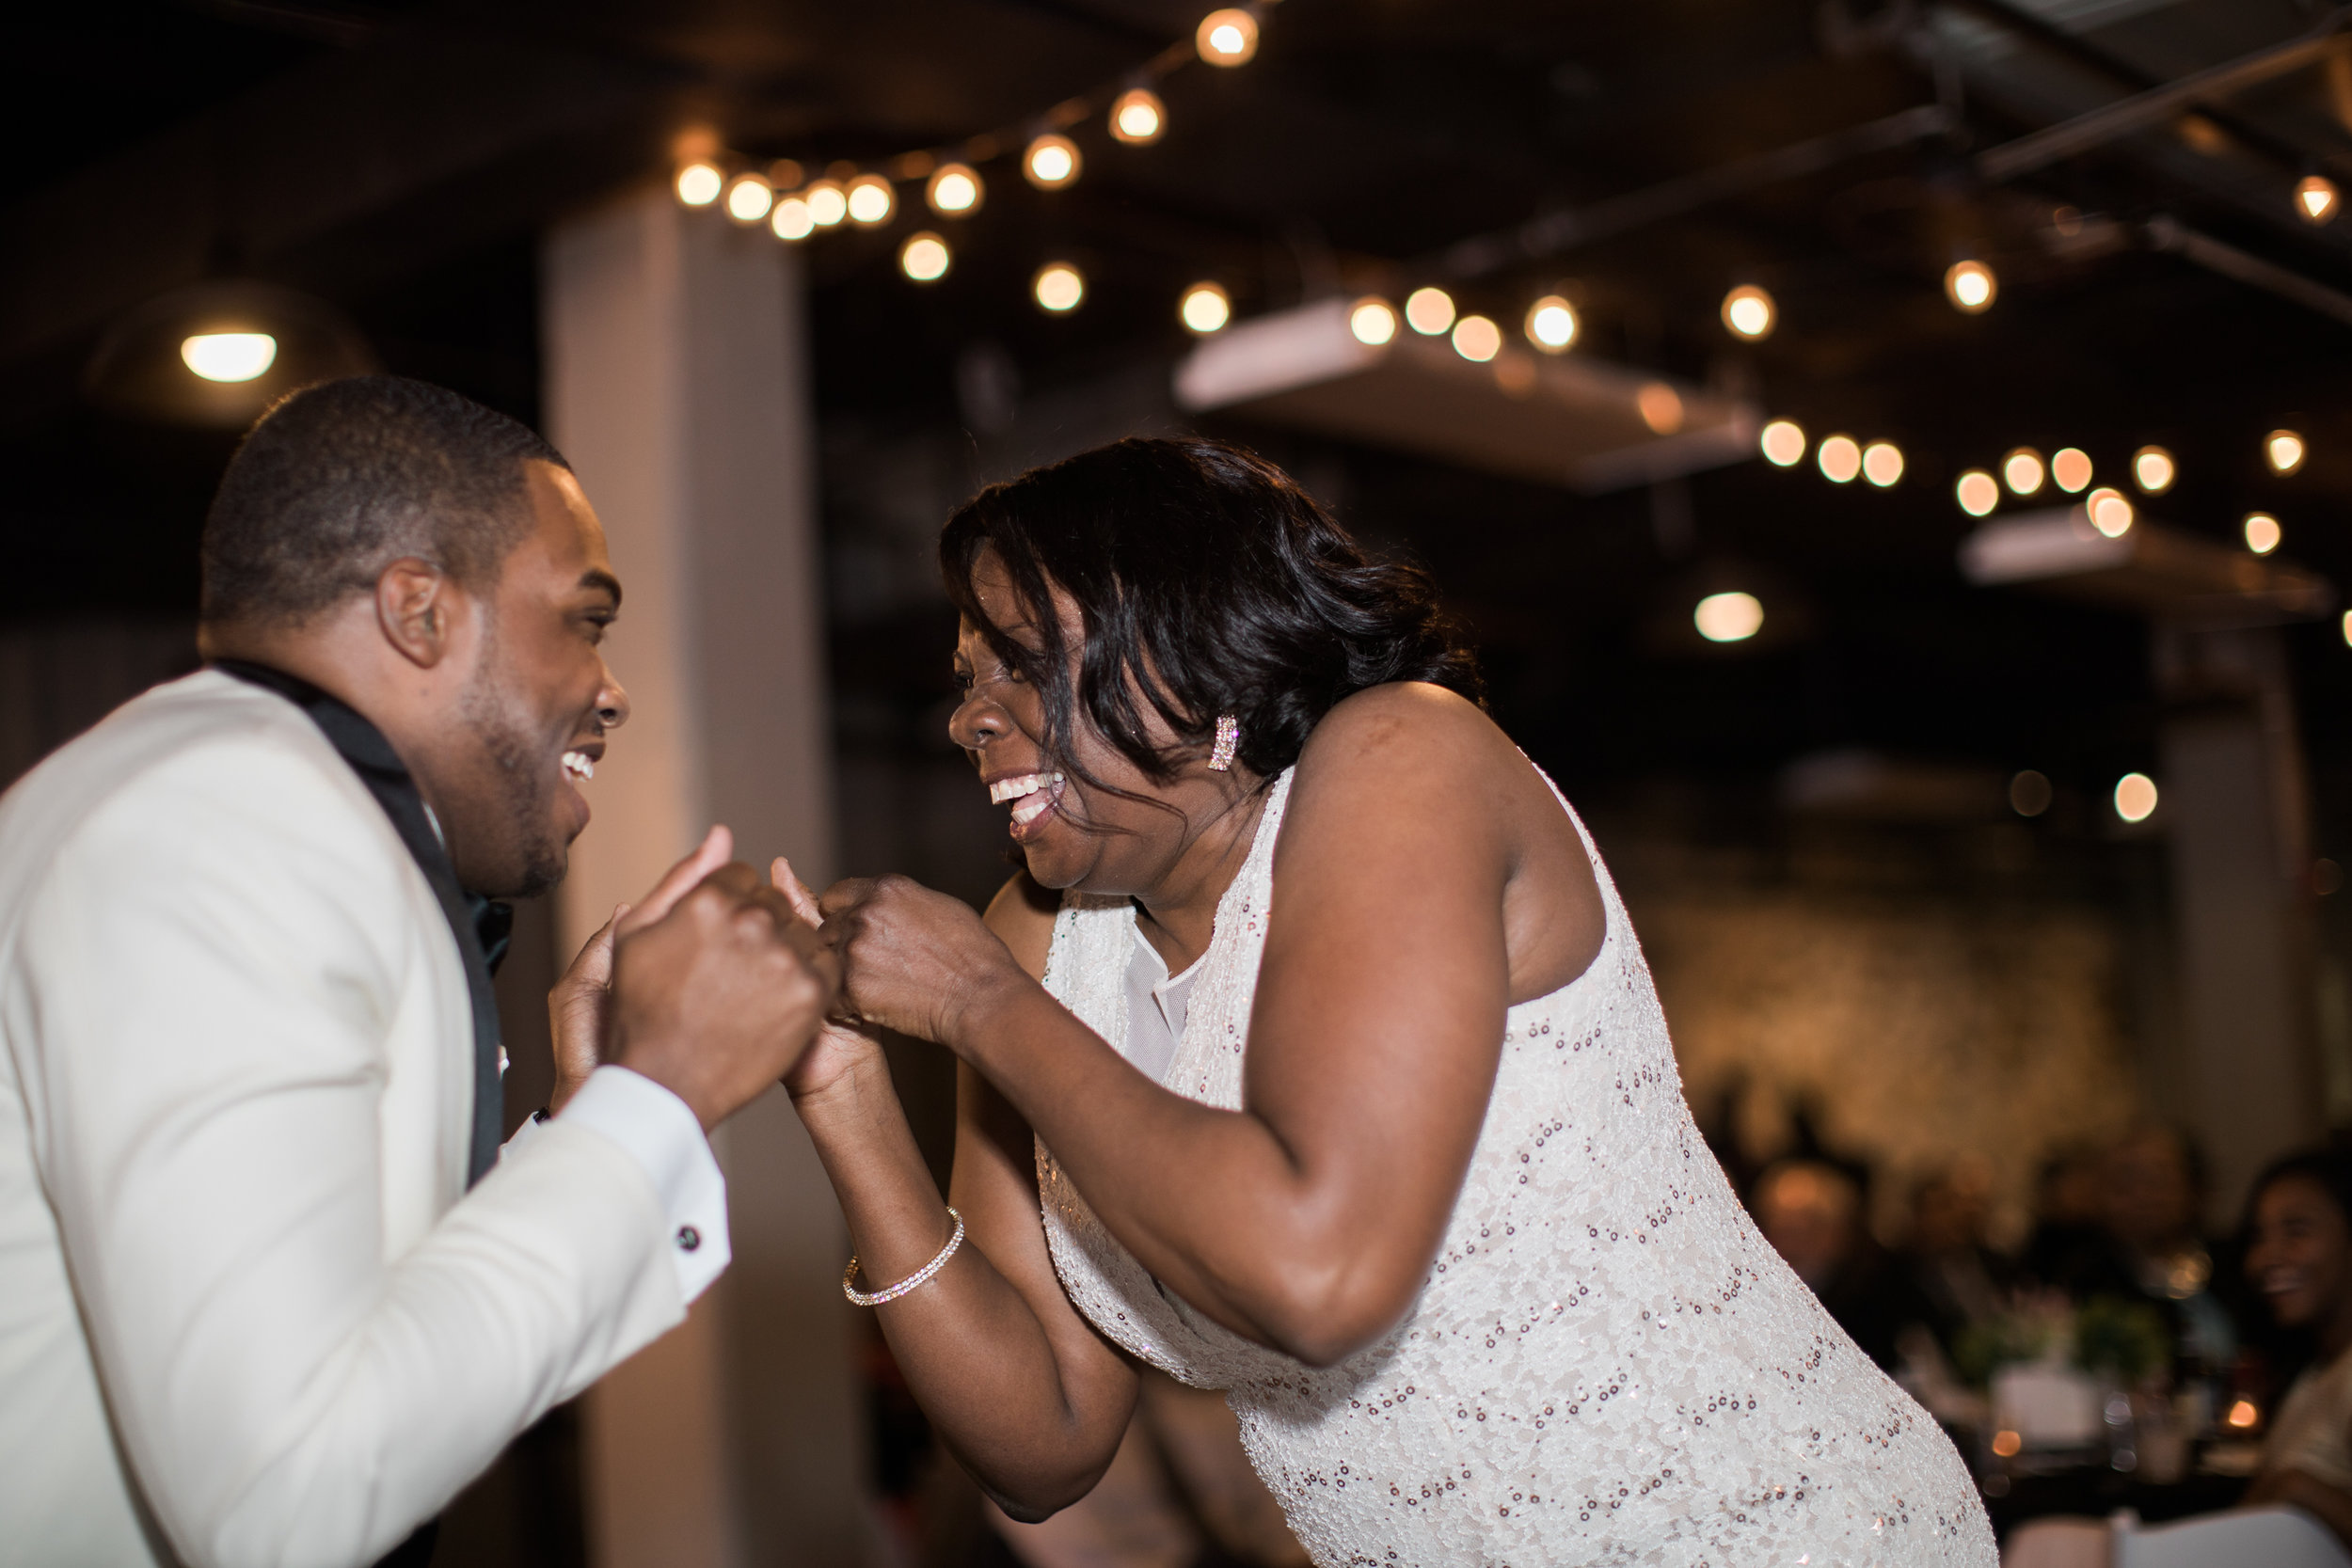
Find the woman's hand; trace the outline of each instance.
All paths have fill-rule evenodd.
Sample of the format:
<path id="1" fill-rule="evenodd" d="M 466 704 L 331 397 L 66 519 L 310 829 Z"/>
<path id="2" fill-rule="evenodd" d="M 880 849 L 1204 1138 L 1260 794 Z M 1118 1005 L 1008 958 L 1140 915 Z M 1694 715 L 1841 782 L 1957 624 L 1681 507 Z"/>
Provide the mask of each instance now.
<path id="1" fill-rule="evenodd" d="M 839 881 L 820 900 L 825 934 L 841 957 L 845 970 L 842 1003 L 859 1022 L 959 1049 L 965 1022 L 1009 988 L 1034 987 L 1000 939 L 961 901 L 896 875 Z"/>
<path id="2" fill-rule="evenodd" d="M 859 1070 L 877 1068 L 887 1072 L 880 1041 L 861 1027 L 840 1021 L 829 1021 L 792 1069 L 783 1079 L 785 1089 L 797 1105 L 823 1097 L 846 1085 Z M 818 898 L 799 879 L 785 857 L 778 857 L 771 863 L 771 882 L 785 894 L 797 914 L 813 927 L 821 927 L 824 921 Z"/>

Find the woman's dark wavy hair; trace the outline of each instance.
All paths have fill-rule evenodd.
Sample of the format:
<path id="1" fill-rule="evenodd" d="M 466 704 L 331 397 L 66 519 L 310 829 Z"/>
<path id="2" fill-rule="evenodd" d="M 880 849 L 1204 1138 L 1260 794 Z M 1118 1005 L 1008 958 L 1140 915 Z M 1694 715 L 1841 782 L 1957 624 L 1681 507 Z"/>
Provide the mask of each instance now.
<path id="1" fill-rule="evenodd" d="M 2240 1235 L 2250 1240 L 2256 1206 L 2266 1190 L 2280 1181 L 2294 1179 L 2307 1180 L 2320 1187 L 2337 1208 L 2348 1226 L 2352 1227 L 2352 1153 L 2340 1147 L 2333 1146 L 2288 1153 L 2264 1168 L 2248 1191 Z"/>
<path id="2" fill-rule="evenodd" d="M 948 596 L 1006 663 L 1041 690 L 1047 734 L 1040 738 L 1060 766 L 1103 787 L 1075 765 L 1070 741 L 1078 714 L 1149 777 L 1162 782 L 1212 740 L 1218 715 L 1239 720 L 1238 761 L 1265 780 L 1295 762 L 1315 724 L 1347 695 L 1389 681 L 1427 681 L 1483 702 L 1476 661 L 1438 606 L 1435 581 L 1417 565 L 1370 560 L 1343 529 L 1276 466 L 1216 440 L 1128 438 L 986 488 L 955 514 L 941 535 L 940 556 Z M 993 546 L 1042 643 L 1034 651 L 1014 641 L 979 610 L 971 575 L 983 547 Z M 1084 632 L 1074 667 L 1051 597 L 1057 588 L 1076 601 Z M 1146 703 L 1179 738 L 1173 748 L 1156 748 L 1147 731 Z"/>

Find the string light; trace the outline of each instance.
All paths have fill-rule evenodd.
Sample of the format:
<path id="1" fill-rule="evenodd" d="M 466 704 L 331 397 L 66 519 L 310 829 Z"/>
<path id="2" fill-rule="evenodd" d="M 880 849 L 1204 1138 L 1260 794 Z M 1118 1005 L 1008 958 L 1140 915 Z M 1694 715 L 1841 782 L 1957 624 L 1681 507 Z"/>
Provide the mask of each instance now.
<path id="1" fill-rule="evenodd" d="M 1581 322 L 1571 303 L 1564 297 L 1554 294 L 1540 298 L 1529 309 L 1524 328 L 1525 335 L 1535 347 L 1548 354 L 1562 354 L 1572 346 L 1581 329 Z"/>
<path id="2" fill-rule="evenodd" d="M 1718 643 L 1744 641 L 1756 635 L 1764 622 L 1764 610 L 1759 600 L 1750 593 L 1730 591 L 1705 595 L 1693 610 L 1693 625 L 1703 638 Z"/>
<path id="3" fill-rule="evenodd" d="M 1835 483 L 1850 483 L 1861 471 L 1862 461 L 1860 446 L 1851 436 L 1838 433 L 1824 438 L 1817 450 L 1817 464 L 1821 473 Z"/>
<path id="4" fill-rule="evenodd" d="M 1742 339 L 1756 341 L 1769 337 L 1776 325 L 1776 305 L 1772 295 L 1758 285 L 1742 285 L 1728 291 L 1721 306 L 1722 320 L 1728 330 Z"/>
<path id="5" fill-rule="evenodd" d="M 1426 285 L 1408 295 L 1405 307 L 1406 321 L 1415 331 L 1426 336 L 1436 336 L 1447 332 L 1455 319 L 1456 308 L 1451 296 L 1443 289 Z"/>
<path id="6" fill-rule="evenodd" d="M 2347 610 L 2343 613 L 2340 625 L 2342 636 L 2347 646 L 2352 646 L 2352 610 Z"/>
<path id="7" fill-rule="evenodd" d="M 2265 513 L 2256 512 L 2248 515 L 2243 521 L 2243 536 L 2248 548 L 2256 555 L 2267 555 L 2278 547 L 2282 538 L 2282 529 L 2275 517 Z"/>
<path id="8" fill-rule="evenodd" d="M 1807 446 L 1806 434 L 1795 420 L 1777 419 L 1767 423 L 1760 432 L 1759 446 L 1762 453 L 1768 461 L 1780 467 L 1793 467 L 1803 459 Z"/>
<path id="9" fill-rule="evenodd" d="M 2006 454 L 2001 466 L 2001 477 L 2010 492 L 2021 497 L 2029 496 L 2039 491 L 2044 483 L 2044 466 L 2040 453 L 2031 448 L 2020 447 Z"/>
<path id="10" fill-rule="evenodd" d="M 2121 492 L 2110 487 L 2102 487 L 2091 492 L 2085 502 L 2088 518 L 2097 531 L 2109 538 L 2120 538 L 2133 527 L 2135 513 L 2130 502 Z"/>
<path id="11" fill-rule="evenodd" d="M 984 200 L 985 187 L 980 176 L 968 166 L 959 162 L 940 166 L 929 178 L 925 191 L 926 201 L 932 211 L 944 216 L 962 216 L 977 212 Z"/>
<path id="12" fill-rule="evenodd" d="M 804 187 L 801 194 L 808 208 L 812 220 L 818 229 L 829 229 L 839 225 L 848 215 L 847 198 L 841 183 L 830 179 L 820 179 Z"/>
<path id="13" fill-rule="evenodd" d="M 1971 469 L 1961 474 L 1955 484 L 1955 498 L 1962 510 L 1971 515 L 1980 517 L 1990 515 L 1999 503 L 1999 486 L 1989 472 L 1979 469 Z"/>
<path id="14" fill-rule="evenodd" d="M 1246 63 L 1253 56 L 1258 44 L 1258 22 L 1249 11 L 1242 8 L 1226 8 L 1212 12 L 1198 25 L 1196 42 L 1200 57 L 1210 64 L 1224 67 L 1234 67 Z"/>
<path id="15" fill-rule="evenodd" d="M 898 259 L 901 271 L 908 278 L 918 283 L 935 282 L 946 274 L 952 262 L 952 252 L 943 237 L 931 231 L 925 230 L 910 235 L 899 248 Z"/>
<path id="16" fill-rule="evenodd" d="M 1946 272 L 1944 282 L 1945 290 L 1951 303 L 1963 313 L 1976 314 L 1991 308 L 1997 293 L 1997 280 L 1992 269 L 1980 261 L 1967 259 L 1956 262 Z"/>
<path id="17" fill-rule="evenodd" d="M 815 230 L 816 225 L 806 200 L 797 194 L 784 197 L 777 201 L 771 213 L 770 221 L 772 231 L 781 239 L 791 242 L 804 240 Z"/>
<path id="18" fill-rule="evenodd" d="M 1473 362 L 1484 363 L 1494 359 L 1502 345 L 1502 332 L 1493 321 L 1481 315 L 1472 314 L 1460 318 L 1452 334 L 1453 346 L 1461 356 Z"/>
<path id="19" fill-rule="evenodd" d="M 1126 144 L 1142 145 L 1156 141 L 1164 133 L 1166 126 L 1166 110 L 1162 100 L 1149 88 L 1136 87 L 1121 94 L 1111 105 L 1108 119 L 1109 129 L 1115 139 Z"/>
<path id="20" fill-rule="evenodd" d="M 2314 174 L 2303 178 L 2295 188 L 2295 205 L 2298 215 L 2313 226 L 2327 226 L 2336 215 L 2341 203 L 2340 191 L 2333 182 L 2321 175 Z"/>
<path id="21" fill-rule="evenodd" d="M 1864 449 L 1861 461 L 1864 477 L 1872 484 L 1881 488 L 1889 488 L 1899 482 L 1904 470 L 1905 461 L 1900 449 L 1891 441 L 1881 440 L 1872 442 Z"/>
<path id="22" fill-rule="evenodd" d="M 725 182 L 718 167 L 708 162 L 697 161 L 686 165 L 678 170 L 674 183 L 677 198 L 684 206 L 696 208 L 708 206 L 718 199 Z"/>
<path id="23" fill-rule="evenodd" d="M 2117 816 L 2127 823 L 2136 823 L 2145 820 L 2155 812 L 2158 801 L 2158 790 L 2153 781 L 2143 773 L 2132 772 L 2122 776 L 2115 786 L 2113 801 Z"/>
<path id="24" fill-rule="evenodd" d="M 199 334 L 184 339 L 181 347 L 183 361 L 193 373 L 208 381 L 226 384 L 249 382 L 262 376 L 275 361 L 278 345 L 274 337 L 265 333 L 230 332 Z"/>
<path id="25" fill-rule="evenodd" d="M 2144 446 L 2135 452 L 2132 462 L 2132 472 L 2137 487 L 2147 494 L 2161 494 L 2171 486 L 2177 475 L 2177 466 L 2171 454 L 2161 446 Z"/>
<path id="26" fill-rule="evenodd" d="M 2060 489 L 2070 494 L 2078 494 L 2088 487 L 2093 475 L 2093 466 L 2090 457 L 2079 449 L 2069 447 L 2061 450 L 2054 455 L 2051 465 L 2051 476 Z"/>
<path id="27" fill-rule="evenodd" d="M 1349 323 L 1350 332 L 1360 343 L 1375 347 L 1385 345 L 1394 339 L 1397 327 L 1397 312 L 1386 300 L 1375 296 L 1364 296 L 1350 309 Z"/>
<path id="28" fill-rule="evenodd" d="M 774 200 L 773 191 L 762 175 L 746 173 L 738 176 L 727 187 L 725 205 L 728 215 L 737 223 L 748 226 L 758 223 L 767 217 Z"/>
<path id="29" fill-rule="evenodd" d="M 879 174 L 864 174 L 850 181 L 845 193 L 847 213 L 850 221 L 859 227 L 873 228 L 888 222 L 896 207 L 896 194 L 891 182 Z"/>
<path id="30" fill-rule="evenodd" d="M 1042 190 L 1061 189 L 1073 183 L 1080 173 L 1082 161 L 1078 147 L 1070 138 L 1057 133 L 1045 133 L 1037 136 L 1029 143 L 1023 159 L 1024 173 L 1032 185 Z"/>
<path id="31" fill-rule="evenodd" d="M 1033 278 L 1033 297 L 1040 308 L 1051 313 L 1063 314 L 1074 309 L 1085 297 L 1086 286 L 1083 275 L 1074 264 L 1064 261 L 1050 261 L 1040 269 Z"/>
<path id="32" fill-rule="evenodd" d="M 2274 473 L 2283 476 L 2295 473 L 2303 466 L 2308 453 L 2307 444 L 2300 433 L 2280 428 L 2270 433 L 2265 439 L 2265 457 Z"/>
<path id="33" fill-rule="evenodd" d="M 1641 387 L 1636 395 L 1637 410 L 1645 425 L 1657 436 L 1670 435 L 1679 430 L 1684 422 L 1685 409 L 1679 394 L 1670 386 L 1662 382 L 1652 382 Z"/>
<path id="34" fill-rule="evenodd" d="M 1212 281 L 1201 281 L 1192 285 L 1184 292 L 1180 301 L 1179 315 L 1185 327 L 1194 333 L 1205 336 L 1220 331 L 1230 321 L 1232 312 L 1230 296 L 1225 289 Z"/>

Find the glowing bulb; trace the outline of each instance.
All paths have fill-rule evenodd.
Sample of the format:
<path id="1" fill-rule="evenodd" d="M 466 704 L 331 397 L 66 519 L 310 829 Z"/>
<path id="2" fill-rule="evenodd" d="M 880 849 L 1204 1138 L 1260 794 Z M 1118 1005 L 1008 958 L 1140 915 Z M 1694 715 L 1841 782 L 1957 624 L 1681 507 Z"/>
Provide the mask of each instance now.
<path id="1" fill-rule="evenodd" d="M 1661 382 L 1651 382 L 1641 387 L 1636 395 L 1636 407 L 1645 424 L 1653 434 L 1661 436 L 1673 434 L 1681 428 L 1686 414 L 1682 400 L 1672 387 Z"/>
<path id="2" fill-rule="evenodd" d="M 1763 607 L 1756 596 L 1744 592 L 1732 591 L 1709 594 L 1700 599 L 1693 611 L 1693 623 L 1702 637 L 1713 642 L 1740 641 L 1753 637 L 1760 630 L 1764 618 Z"/>
<path id="3" fill-rule="evenodd" d="M 2134 772 L 2125 774 L 2116 784 L 2113 796 L 2114 807 L 2119 817 L 2127 822 L 2136 823 L 2145 820 L 2155 811 L 2158 800 L 2157 785 L 2146 774 Z M 2234 1407 L 2231 1416 L 2233 1424 L 2250 1425 L 2252 1421 L 2238 1422 Z M 2241 1404 L 2250 1412 L 2251 1406 Z"/>
<path id="4" fill-rule="evenodd" d="M 2003 1458 L 2014 1457 L 2022 1449 L 2022 1435 L 2014 1430 L 2003 1429 L 1995 1433 L 1990 1445 L 1994 1454 Z"/>
<path id="5" fill-rule="evenodd" d="M 1728 292 L 1722 302 L 1721 314 L 1725 326 L 1737 336 L 1750 340 L 1760 340 L 1770 335 L 1776 324 L 1776 307 L 1772 296 L 1760 286 L 1742 285 Z"/>
<path id="6" fill-rule="evenodd" d="M 2298 215 L 2314 227 L 2328 224 L 2337 214 L 2341 201 L 2338 186 L 2325 177 L 2316 174 L 2303 178 L 2295 188 L 2295 204 Z"/>
<path id="7" fill-rule="evenodd" d="M 2044 483 L 2044 465 L 2039 452 L 2030 448 L 2021 447 L 2011 451 L 2003 460 L 2001 467 L 2002 479 L 2011 493 L 2021 496 L 2029 496 L 2039 491 Z"/>
<path id="8" fill-rule="evenodd" d="M 2270 467 L 2275 473 L 2281 475 L 2294 474 L 2303 464 L 2307 455 L 2307 444 L 2299 434 L 2290 430 L 2274 430 L 2265 440 L 2265 452 Z"/>
<path id="9" fill-rule="evenodd" d="M 676 174 L 675 184 L 675 193 L 680 202 L 688 207 L 706 207 L 718 199 L 724 183 L 723 176 L 716 166 L 707 162 L 697 162 L 685 165 Z"/>
<path id="10" fill-rule="evenodd" d="M 2046 776 L 2035 769 L 2024 769 L 2014 775 L 2010 785 L 2010 798 L 2012 807 L 2021 816 L 2036 816 L 2047 810 L 2053 800 L 2053 789 Z"/>
<path id="11" fill-rule="evenodd" d="M 1455 320 L 1455 305 L 1451 296 L 1442 289 L 1427 286 L 1416 290 L 1407 297 L 1405 308 L 1406 319 L 1416 332 L 1429 337 L 1446 333 Z"/>
<path id="12" fill-rule="evenodd" d="M 1038 135 L 1029 145 L 1024 156 L 1023 166 L 1025 175 L 1036 188 L 1049 190 L 1066 187 L 1076 180 L 1081 168 L 1081 157 L 1076 145 L 1066 136 L 1054 133 Z"/>
<path id="13" fill-rule="evenodd" d="M 2142 447 L 2133 455 L 2132 469 L 2135 483 L 2146 494 L 2159 494 L 2169 488 L 2177 476 L 2177 466 L 2171 454 L 2162 447 L 2151 445 Z"/>
<path id="14" fill-rule="evenodd" d="M 771 228 L 779 238 L 795 242 L 805 239 L 814 231 L 816 225 L 806 200 L 797 195 L 783 197 L 776 203 L 771 214 Z"/>
<path id="15" fill-rule="evenodd" d="M 2341 632 L 2347 646 L 2352 646 L 2352 610 L 2346 610 L 2342 617 L 2341 626 Z"/>
<path id="16" fill-rule="evenodd" d="M 1049 312 L 1059 314 L 1073 310 L 1083 301 L 1086 287 L 1083 276 L 1075 265 L 1064 261 L 1052 261 L 1041 268 L 1033 279 L 1033 296 L 1040 307 Z"/>
<path id="17" fill-rule="evenodd" d="M 1115 139 L 1127 144 L 1148 144 L 1158 139 L 1166 128 L 1166 112 L 1164 104 L 1157 95 L 1146 88 L 1137 87 L 1121 94 L 1112 104 L 1109 115 L 1109 128 Z"/>
<path id="18" fill-rule="evenodd" d="M 230 332 L 194 335 L 184 339 L 181 350 L 183 362 L 197 376 L 217 383 L 240 383 L 254 380 L 265 372 L 274 362 L 278 346 L 275 338 L 265 333 Z"/>
<path id="19" fill-rule="evenodd" d="M 860 175 L 850 182 L 846 192 L 846 210 L 850 221 L 861 227 L 878 227 L 887 222 L 895 210 L 896 195 L 890 181 L 878 174 Z"/>
<path id="20" fill-rule="evenodd" d="M 2277 548 L 2282 540 L 2282 530 L 2277 519 L 2268 514 L 2257 512 L 2247 515 L 2243 524 L 2243 535 L 2248 548 L 2256 555 L 2267 555 Z"/>
<path id="21" fill-rule="evenodd" d="M 1891 441 L 1873 441 L 1863 450 L 1862 467 L 1864 478 L 1879 488 L 1889 488 L 1899 482 L 1904 470 L 1905 460 L 1899 447 Z"/>
<path id="22" fill-rule="evenodd" d="M 926 230 L 912 234 L 901 245 L 898 258 L 901 270 L 908 278 L 919 283 L 934 282 L 946 275 L 952 261 L 952 254 L 946 241 L 938 234 Z"/>
<path id="23" fill-rule="evenodd" d="M 2233 1403 L 2225 1418 L 2228 1425 L 2238 1430 L 2250 1429 L 2259 1423 L 2258 1407 L 2250 1400 L 2239 1399 Z"/>
<path id="24" fill-rule="evenodd" d="M 1180 301 L 1180 317 L 1186 328 L 1198 335 L 1210 335 L 1221 330 L 1230 321 L 1232 313 L 1230 297 L 1226 290 L 1215 282 L 1203 281 L 1194 284 L 1185 290 Z"/>
<path id="25" fill-rule="evenodd" d="M 1571 303 L 1560 295 L 1548 295 L 1536 301 L 1528 312 L 1524 331 L 1531 342 L 1546 353 L 1554 354 L 1565 352 L 1574 343 L 1581 325 Z"/>
<path id="26" fill-rule="evenodd" d="M 1468 360 L 1483 363 L 1492 360 L 1501 350 L 1502 331 L 1490 319 L 1474 314 L 1462 317 L 1453 329 L 1452 341 L 1455 351 Z"/>
<path id="27" fill-rule="evenodd" d="M 1762 429 L 1759 439 L 1760 450 L 1768 461 L 1780 467 L 1791 467 L 1803 459 L 1807 446 L 1807 438 L 1802 427 L 1793 420 L 1782 419 L 1770 421 Z"/>
<path id="28" fill-rule="evenodd" d="M 834 228 L 848 216 L 848 206 L 846 195 L 840 183 L 829 179 L 822 179 L 809 184 L 801 194 L 808 208 L 812 221 L 819 228 Z"/>
<path id="29" fill-rule="evenodd" d="M 1962 509 L 1972 516 L 1984 516 L 1993 512 L 1999 503 L 1999 487 L 1991 474 L 1979 469 L 1971 469 L 1961 474 L 1955 485 L 1955 497 Z"/>
<path id="30" fill-rule="evenodd" d="M 1237 8 L 1225 8 L 1213 12 L 1202 20 L 1197 30 L 1196 42 L 1200 57 L 1214 65 L 1228 67 L 1239 66 L 1251 58 L 1258 44 L 1258 23 L 1248 10 Z"/>
<path id="31" fill-rule="evenodd" d="M 727 187 L 725 204 L 726 213 L 736 222 L 746 225 L 755 224 L 767 217 L 774 200 L 773 191 L 762 176 L 747 173 L 738 176 Z"/>
<path id="32" fill-rule="evenodd" d="M 1840 434 L 1828 436 L 1820 442 L 1817 451 L 1817 463 L 1821 473 L 1834 483 L 1842 484 L 1851 482 L 1861 471 L 1862 458 L 1860 446 L 1850 436 Z"/>
<path id="33" fill-rule="evenodd" d="M 2051 461 L 2051 475 L 2059 488 L 2071 494 L 2078 494 L 2089 485 L 2093 475 L 2093 467 L 2089 455 L 2078 449 L 2069 447 L 2057 452 Z"/>
<path id="34" fill-rule="evenodd" d="M 1358 301 L 1351 309 L 1349 319 L 1350 333 L 1360 342 L 1368 346 L 1383 346 L 1393 339 L 1397 326 L 1397 314 L 1387 301 L 1376 296 L 1368 296 Z"/>
<path id="35" fill-rule="evenodd" d="M 2111 487 L 2102 487 L 2091 492 L 2086 501 L 2087 515 L 2096 531 L 2109 538 L 2120 538 L 2130 530 L 2135 519 L 2134 509 L 2126 498 Z"/>
<path id="36" fill-rule="evenodd" d="M 934 212 L 946 216 L 963 215 L 977 211 L 984 198 L 984 186 L 978 174 L 968 166 L 952 163 L 941 166 L 932 173 L 926 185 L 926 200 Z"/>
<path id="37" fill-rule="evenodd" d="M 1971 259 L 1955 262 L 1945 275 L 1945 287 L 1947 296 L 1955 307 L 1965 313 L 1980 313 L 1991 307 L 1997 292 L 1997 280 L 1992 269 L 1983 262 Z"/>

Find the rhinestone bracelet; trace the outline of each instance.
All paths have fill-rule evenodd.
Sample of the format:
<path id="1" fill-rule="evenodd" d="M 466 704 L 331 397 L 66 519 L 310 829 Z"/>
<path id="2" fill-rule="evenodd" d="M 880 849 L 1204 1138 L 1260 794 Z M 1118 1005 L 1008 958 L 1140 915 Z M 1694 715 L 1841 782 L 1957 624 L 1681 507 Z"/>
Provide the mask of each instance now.
<path id="1" fill-rule="evenodd" d="M 858 1291 L 850 1283 L 859 1271 L 859 1259 L 853 1255 L 842 1276 L 842 1289 L 849 1301 L 859 1307 L 876 1307 L 905 1295 L 928 1282 L 944 1267 L 964 1240 L 965 1227 L 962 1217 L 951 1205 L 946 1210 L 954 1222 L 953 1233 L 942 1250 L 925 1266 L 899 1283 L 868 1294 Z"/>

